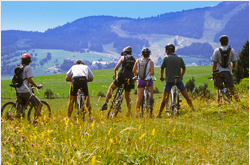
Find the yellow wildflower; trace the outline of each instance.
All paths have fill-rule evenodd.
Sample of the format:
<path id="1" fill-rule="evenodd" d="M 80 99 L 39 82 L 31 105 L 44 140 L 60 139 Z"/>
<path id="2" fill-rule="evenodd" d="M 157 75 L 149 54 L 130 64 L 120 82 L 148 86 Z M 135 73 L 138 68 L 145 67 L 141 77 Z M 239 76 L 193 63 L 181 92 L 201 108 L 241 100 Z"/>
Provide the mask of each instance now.
<path id="1" fill-rule="evenodd" d="M 141 135 L 140 139 L 142 139 L 145 135 L 145 133 Z"/>
<path id="2" fill-rule="evenodd" d="M 96 158 L 97 157 L 93 156 L 91 161 L 91 165 L 95 165 L 96 163 Z"/>
<path id="3" fill-rule="evenodd" d="M 94 120 L 91 126 L 92 128 L 92 130 L 94 130 L 95 124 L 95 120 Z"/>
<path id="4" fill-rule="evenodd" d="M 109 140 L 111 144 L 115 142 L 114 141 L 112 138 Z"/>
<path id="5" fill-rule="evenodd" d="M 112 129 L 111 127 L 108 133 L 109 136 L 110 134 Z"/>
<path id="6" fill-rule="evenodd" d="M 152 136 L 155 136 L 155 129 L 153 129 L 152 132 Z"/>

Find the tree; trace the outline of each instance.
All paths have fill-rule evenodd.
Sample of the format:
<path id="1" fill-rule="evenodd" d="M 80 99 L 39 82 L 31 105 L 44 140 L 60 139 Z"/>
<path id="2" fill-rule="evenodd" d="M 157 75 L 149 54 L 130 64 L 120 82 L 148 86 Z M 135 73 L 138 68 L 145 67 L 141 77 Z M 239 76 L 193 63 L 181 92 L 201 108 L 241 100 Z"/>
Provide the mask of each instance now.
<path id="1" fill-rule="evenodd" d="M 246 78 L 250 77 L 249 76 L 249 41 L 247 41 L 243 47 L 244 48 L 240 51 L 239 52 L 239 58 L 237 60 L 236 68 L 235 68 L 233 76 L 234 76 L 234 80 L 238 83 L 239 83 L 241 79 Z"/>
<path id="2" fill-rule="evenodd" d="M 50 52 L 48 52 L 47 55 L 47 59 L 50 60 L 51 60 L 52 56 Z"/>

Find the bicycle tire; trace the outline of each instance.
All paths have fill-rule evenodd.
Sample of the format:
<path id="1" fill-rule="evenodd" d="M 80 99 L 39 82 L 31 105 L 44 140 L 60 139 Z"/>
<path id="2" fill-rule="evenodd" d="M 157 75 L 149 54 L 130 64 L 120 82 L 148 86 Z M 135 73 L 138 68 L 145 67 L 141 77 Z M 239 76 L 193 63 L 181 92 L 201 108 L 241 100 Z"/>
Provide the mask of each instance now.
<path id="1" fill-rule="evenodd" d="M 107 118 L 108 117 L 110 119 L 112 119 L 116 117 L 121 108 L 121 104 L 123 99 L 123 95 L 119 96 L 117 96 L 113 101 L 111 106 L 108 112 Z"/>
<path id="2" fill-rule="evenodd" d="M 16 103 L 12 102 L 6 102 L 1 108 L 1 118 L 4 119 L 8 119 L 13 120 L 16 115 Z"/>
<path id="3" fill-rule="evenodd" d="M 80 111 L 80 115 L 79 113 L 80 117 L 80 118 L 83 122 L 85 119 L 86 108 L 85 105 L 84 98 L 81 97 L 80 104 L 81 102 Z"/>
<path id="4" fill-rule="evenodd" d="M 147 107 L 146 105 L 147 115 L 148 117 L 152 117 L 152 114 L 153 106 L 151 102 L 152 96 L 151 98 L 151 94 L 149 91 L 147 94 Z"/>
<path id="5" fill-rule="evenodd" d="M 41 109 L 41 114 L 39 118 L 37 119 L 40 121 L 47 122 L 51 116 L 51 109 L 48 103 L 44 101 L 41 101 L 41 102 L 43 105 Z M 34 106 L 30 106 L 28 113 L 28 121 L 30 121 L 30 122 L 34 121 L 35 109 L 35 107 Z M 31 113 L 34 108 L 34 111 L 33 116 Z"/>
<path id="6" fill-rule="evenodd" d="M 175 89 L 171 89 L 171 108 L 173 116 L 176 116 L 177 112 L 176 114 L 177 111 L 176 102 L 176 94 L 174 90 Z"/>
<path id="7" fill-rule="evenodd" d="M 141 102 L 141 111 L 140 116 L 143 117 L 144 115 L 145 103 L 145 99 L 144 94 Z"/>

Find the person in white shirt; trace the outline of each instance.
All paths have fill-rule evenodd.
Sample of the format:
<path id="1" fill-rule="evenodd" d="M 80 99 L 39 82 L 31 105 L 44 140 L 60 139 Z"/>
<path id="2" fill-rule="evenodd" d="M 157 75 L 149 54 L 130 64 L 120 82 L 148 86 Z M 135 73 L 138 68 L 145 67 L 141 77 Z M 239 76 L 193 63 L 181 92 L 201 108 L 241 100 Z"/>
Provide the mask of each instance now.
<path id="1" fill-rule="evenodd" d="M 70 96 L 68 106 L 68 113 L 67 118 L 68 120 L 71 116 L 73 110 L 73 106 L 74 102 L 76 99 L 76 97 L 78 89 L 82 88 L 83 91 L 85 96 L 86 105 L 89 112 L 89 119 L 92 120 L 92 115 L 91 108 L 90 99 L 89 95 L 87 82 L 89 82 L 93 81 L 93 78 L 94 76 L 92 72 L 88 66 L 84 64 L 81 60 L 78 60 L 75 65 L 72 66 L 67 73 L 66 77 L 66 81 L 71 81 Z"/>

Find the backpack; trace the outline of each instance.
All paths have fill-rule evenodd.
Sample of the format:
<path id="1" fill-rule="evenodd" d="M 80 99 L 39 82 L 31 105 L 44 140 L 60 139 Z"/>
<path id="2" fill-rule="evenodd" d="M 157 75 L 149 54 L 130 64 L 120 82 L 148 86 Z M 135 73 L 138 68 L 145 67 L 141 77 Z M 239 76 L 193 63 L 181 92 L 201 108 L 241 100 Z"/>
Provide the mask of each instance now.
<path id="1" fill-rule="evenodd" d="M 220 64 L 223 68 L 227 68 L 229 63 L 229 56 L 231 51 L 231 47 L 230 46 L 226 49 L 228 50 L 223 51 L 222 48 L 219 48 L 219 49 L 221 56 L 222 63 Z"/>
<path id="2" fill-rule="evenodd" d="M 18 88 L 22 86 L 23 82 L 23 80 L 24 80 L 26 79 L 22 79 L 22 74 L 25 67 L 25 65 L 24 67 L 21 63 L 20 65 L 17 65 L 14 71 L 14 75 L 12 79 L 12 84 L 10 84 L 11 87 Z"/>
<path id="3" fill-rule="evenodd" d="M 140 58 L 139 61 L 139 66 L 138 71 L 139 73 L 138 74 L 140 79 L 144 80 L 148 74 L 148 72 L 146 75 L 146 71 L 148 63 L 150 60 L 151 59 L 147 59 L 144 63 L 144 61 L 142 62 Z"/>
<path id="4" fill-rule="evenodd" d="M 135 59 L 132 55 L 126 55 L 128 56 L 124 56 L 123 67 L 130 71 L 132 71 L 133 68 L 136 60 Z"/>

